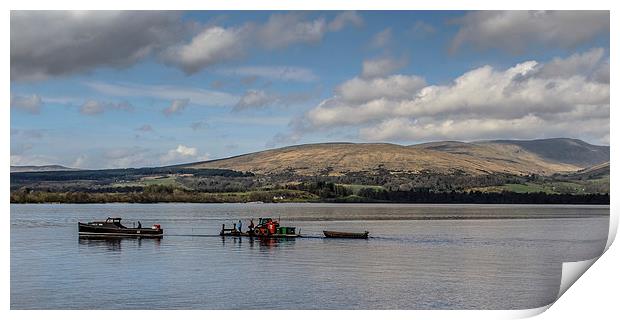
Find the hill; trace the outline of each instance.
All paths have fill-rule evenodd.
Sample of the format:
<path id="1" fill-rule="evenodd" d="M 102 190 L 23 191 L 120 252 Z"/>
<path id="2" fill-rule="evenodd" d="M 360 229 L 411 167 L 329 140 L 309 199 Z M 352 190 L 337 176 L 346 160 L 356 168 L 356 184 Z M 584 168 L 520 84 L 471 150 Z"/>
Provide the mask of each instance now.
<path id="1" fill-rule="evenodd" d="M 528 152 L 533 153 L 548 161 L 565 163 L 584 168 L 597 165 L 609 161 L 610 157 L 610 150 L 609 146 L 601 146 L 593 145 L 577 139 L 561 138 L 556 138 L 552 139 L 524 140 L 497 140 L 493 141 L 477 142 L 479 144 L 484 144 L 497 147 L 501 146 L 505 146 L 513 148 L 517 147 Z"/>
<path id="2" fill-rule="evenodd" d="M 572 172 L 609 160 L 609 147 L 591 145 L 579 140 L 565 139 L 560 138 L 528 141 L 516 140 L 512 143 L 508 140 L 486 141 L 468 143 L 453 141 L 434 142 L 407 146 L 384 143 L 327 143 L 300 145 L 274 149 L 217 160 L 179 165 L 185 168 L 213 168 L 252 172 L 258 174 L 271 174 L 292 173 L 300 175 L 323 175 L 336 176 L 354 172 L 375 172 L 380 169 L 392 172 L 480 175 L 499 173 L 518 175 L 527 175 L 531 174 L 548 175 L 563 172 Z"/>
<path id="3" fill-rule="evenodd" d="M 10 166 L 10 171 L 11 173 L 16 172 L 34 172 L 55 171 L 69 171 L 80 170 L 66 167 L 59 165 L 44 165 L 42 166 Z"/>

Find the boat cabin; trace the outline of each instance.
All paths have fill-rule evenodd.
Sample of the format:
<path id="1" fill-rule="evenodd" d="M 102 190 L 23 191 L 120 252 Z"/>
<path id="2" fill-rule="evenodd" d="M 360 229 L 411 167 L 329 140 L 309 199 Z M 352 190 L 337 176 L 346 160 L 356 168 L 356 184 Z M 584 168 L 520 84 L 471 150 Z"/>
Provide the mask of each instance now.
<path id="1" fill-rule="evenodd" d="M 107 227 L 126 228 L 126 227 L 121 224 L 121 222 L 122 218 L 118 217 L 109 217 L 104 221 L 100 221 L 88 222 L 89 225 L 97 226 L 102 227 Z"/>

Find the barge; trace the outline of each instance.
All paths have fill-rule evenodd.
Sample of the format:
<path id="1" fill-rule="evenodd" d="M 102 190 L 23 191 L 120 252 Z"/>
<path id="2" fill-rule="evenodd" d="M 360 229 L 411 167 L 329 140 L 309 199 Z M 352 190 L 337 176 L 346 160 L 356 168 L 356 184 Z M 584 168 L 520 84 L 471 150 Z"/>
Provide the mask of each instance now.
<path id="1" fill-rule="evenodd" d="M 271 218 L 259 218 L 259 222 L 255 227 L 252 220 L 251 220 L 249 225 L 247 231 L 242 231 L 240 227 L 236 224 L 231 228 L 226 228 L 225 224 L 222 224 L 222 228 L 220 232 L 220 236 L 247 237 L 270 238 L 297 238 L 302 236 L 298 233 L 296 233 L 296 227 L 281 226 L 278 221 Z"/>

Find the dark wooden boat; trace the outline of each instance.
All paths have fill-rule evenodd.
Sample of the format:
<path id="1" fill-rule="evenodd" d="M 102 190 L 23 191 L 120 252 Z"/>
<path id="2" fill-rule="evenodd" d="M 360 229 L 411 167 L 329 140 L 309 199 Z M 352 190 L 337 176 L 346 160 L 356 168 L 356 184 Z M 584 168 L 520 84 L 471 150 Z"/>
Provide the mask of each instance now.
<path id="1" fill-rule="evenodd" d="M 79 236 L 89 236 L 112 237 L 163 237 L 163 230 L 159 224 L 155 224 L 150 228 L 130 228 L 121 224 L 121 218 L 112 218 L 108 217 L 105 221 L 96 221 L 85 223 L 78 222 L 78 226 Z"/>
<path id="2" fill-rule="evenodd" d="M 367 231 L 360 233 L 347 232 L 331 231 L 323 231 L 325 237 L 330 238 L 341 238 L 362 239 L 367 239 L 369 234 L 369 232 Z"/>

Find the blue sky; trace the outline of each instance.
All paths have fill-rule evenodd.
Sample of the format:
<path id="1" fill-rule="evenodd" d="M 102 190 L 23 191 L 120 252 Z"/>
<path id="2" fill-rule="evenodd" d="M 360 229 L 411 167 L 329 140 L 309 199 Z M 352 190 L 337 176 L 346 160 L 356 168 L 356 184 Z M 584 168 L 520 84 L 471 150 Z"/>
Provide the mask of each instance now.
<path id="1" fill-rule="evenodd" d="M 342 141 L 410 144 L 434 140 L 534 139 L 563 136 L 582 139 L 595 144 L 609 144 L 609 12 L 516 12 L 404 11 L 392 12 L 362 11 L 288 12 L 254 11 L 174 12 L 11 12 L 11 165 L 59 164 L 79 168 L 107 168 L 153 166 L 219 158 L 293 144 Z"/>

